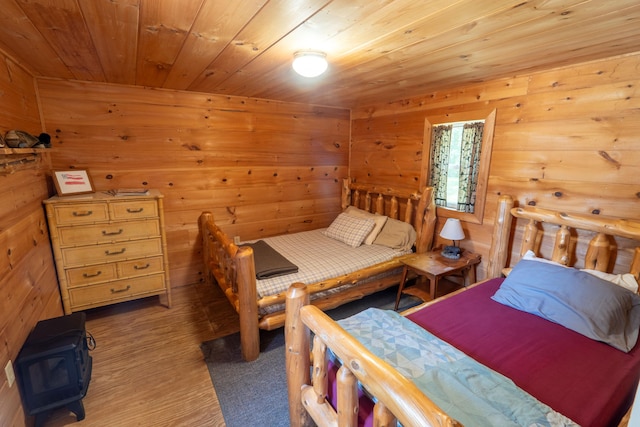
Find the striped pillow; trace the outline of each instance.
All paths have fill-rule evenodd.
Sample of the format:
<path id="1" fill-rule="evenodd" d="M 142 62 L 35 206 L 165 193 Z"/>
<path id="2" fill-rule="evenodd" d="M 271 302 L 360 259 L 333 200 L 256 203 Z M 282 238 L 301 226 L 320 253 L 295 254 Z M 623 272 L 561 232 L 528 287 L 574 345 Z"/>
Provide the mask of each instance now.
<path id="1" fill-rule="evenodd" d="M 326 236 L 344 243 L 354 248 L 360 246 L 366 237 L 375 226 L 375 222 L 373 219 L 363 218 L 359 218 L 343 213 L 341 213 L 324 232 Z"/>

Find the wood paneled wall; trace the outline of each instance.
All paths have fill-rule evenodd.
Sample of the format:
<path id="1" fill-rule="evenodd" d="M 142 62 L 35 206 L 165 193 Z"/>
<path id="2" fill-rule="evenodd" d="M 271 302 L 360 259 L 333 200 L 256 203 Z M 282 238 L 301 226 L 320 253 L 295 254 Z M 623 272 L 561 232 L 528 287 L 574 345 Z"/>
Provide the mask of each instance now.
<path id="1" fill-rule="evenodd" d="M 340 209 L 341 179 L 348 175 L 350 115 L 349 110 L 247 98 L 125 86 L 38 79 L 45 128 L 53 137 L 52 165 L 56 169 L 76 168 L 89 170 L 97 190 L 136 187 L 158 188 L 165 196 L 166 230 L 172 286 L 194 283 L 200 279 L 201 260 L 197 221 L 201 211 L 210 210 L 227 233 L 245 240 L 327 226 Z"/>
<path id="2" fill-rule="evenodd" d="M 351 176 L 360 182 L 387 182 L 391 185 L 414 187 L 420 179 L 424 122 L 425 118 L 458 112 L 495 108 L 497 113 L 486 208 L 483 225 L 465 224 L 468 238 L 461 245 L 486 255 L 491 239 L 497 197 L 501 194 L 512 194 L 519 204 L 618 217 L 640 218 L 640 96 L 638 92 L 640 60 L 640 53 L 610 59 L 432 93 L 404 101 L 370 106 L 353 111 L 352 136 Z M 615 242 L 624 249 L 628 242 Z M 483 263 L 478 276 L 483 277 Z M 623 256 L 617 261 L 624 264 Z"/>
<path id="3" fill-rule="evenodd" d="M 46 178 L 49 167 L 49 153 L 24 157 L 30 161 L 21 165 L 6 167 L 0 166 L 0 426 L 12 426 L 19 427 L 27 425 L 17 383 L 9 387 L 4 369 L 9 359 L 14 362 L 25 339 L 38 320 L 62 315 L 62 307 L 49 240 L 44 210 L 41 201 L 50 196 Z M 34 81 L 31 74 L 0 51 L 0 133 L 12 129 L 21 129 L 37 135 L 42 131 Z M 0 148 L 0 163 L 12 162 L 17 157 Z"/>

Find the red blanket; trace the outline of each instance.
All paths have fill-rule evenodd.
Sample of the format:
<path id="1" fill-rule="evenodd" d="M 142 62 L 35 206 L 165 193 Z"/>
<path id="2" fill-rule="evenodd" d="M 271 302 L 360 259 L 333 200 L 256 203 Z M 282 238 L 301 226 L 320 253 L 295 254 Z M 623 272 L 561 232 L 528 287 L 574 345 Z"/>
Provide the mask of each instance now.
<path id="1" fill-rule="evenodd" d="M 636 345 L 630 353 L 625 353 L 606 344 L 592 340 L 554 323 L 500 304 L 490 299 L 504 279 L 495 279 L 410 315 L 410 319 L 494 370 L 510 378 L 521 388 L 544 403 L 583 426 L 616 426 L 632 402 L 640 374 L 640 345 Z"/>

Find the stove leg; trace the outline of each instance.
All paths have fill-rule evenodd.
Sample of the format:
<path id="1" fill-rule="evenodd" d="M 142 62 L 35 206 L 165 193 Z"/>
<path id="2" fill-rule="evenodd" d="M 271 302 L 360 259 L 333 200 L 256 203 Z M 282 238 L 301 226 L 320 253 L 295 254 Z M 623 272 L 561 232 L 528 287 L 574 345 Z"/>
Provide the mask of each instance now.
<path id="1" fill-rule="evenodd" d="M 67 408 L 76 415 L 77 421 L 82 421 L 85 417 L 85 412 L 82 401 L 81 399 L 67 405 Z"/>

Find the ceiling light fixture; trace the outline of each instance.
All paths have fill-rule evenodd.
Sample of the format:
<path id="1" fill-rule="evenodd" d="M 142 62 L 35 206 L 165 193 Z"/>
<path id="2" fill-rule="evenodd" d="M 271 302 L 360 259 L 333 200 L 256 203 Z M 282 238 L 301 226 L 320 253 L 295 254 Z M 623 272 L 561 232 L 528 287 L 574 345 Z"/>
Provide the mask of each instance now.
<path id="1" fill-rule="evenodd" d="M 299 74 L 305 77 L 310 77 L 308 78 L 316 77 L 325 72 L 328 66 L 325 53 L 309 51 L 301 51 L 295 53 L 292 65 L 294 70 Z"/>

